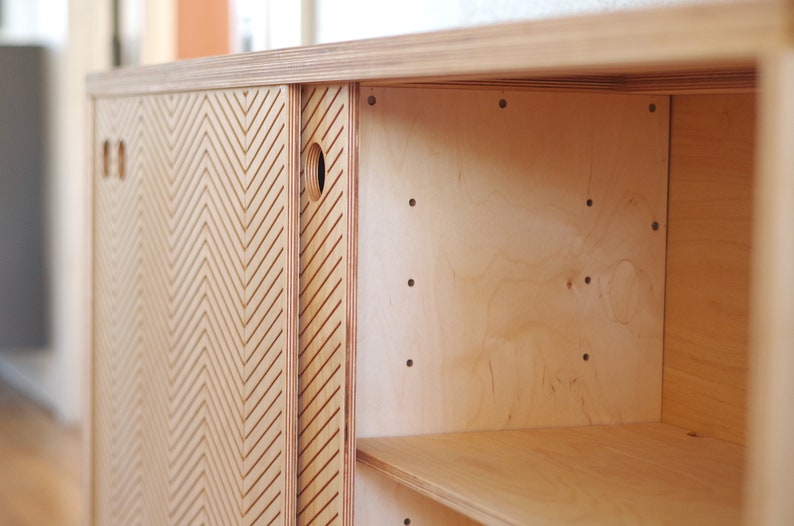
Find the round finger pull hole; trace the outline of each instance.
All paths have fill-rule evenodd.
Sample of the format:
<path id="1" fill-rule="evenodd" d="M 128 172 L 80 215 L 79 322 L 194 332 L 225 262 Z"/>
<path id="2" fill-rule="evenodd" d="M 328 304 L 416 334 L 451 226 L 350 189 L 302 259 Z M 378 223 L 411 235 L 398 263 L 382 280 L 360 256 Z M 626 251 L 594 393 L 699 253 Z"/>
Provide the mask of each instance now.
<path id="1" fill-rule="evenodd" d="M 411 519 L 409 518 L 405 518 L 403 522 L 403 524 L 407 526 L 411 524 Z"/>
<path id="2" fill-rule="evenodd" d="M 409 279 L 407 282 L 407 283 L 409 287 L 413 287 L 415 284 L 415 280 L 413 279 Z"/>
<path id="3" fill-rule="evenodd" d="M 313 143 L 309 148 L 306 158 L 306 167 L 304 173 L 305 181 L 305 185 L 309 198 L 313 201 L 318 201 L 321 197 L 324 191 L 326 172 L 324 154 L 319 144 Z"/>
<path id="4" fill-rule="evenodd" d="M 414 365 L 414 361 L 412 359 L 408 359 L 406 362 L 406 366 L 408 367 L 412 367 Z"/>
<path id="5" fill-rule="evenodd" d="M 587 199 L 586 204 L 588 207 L 592 207 L 593 205 L 593 200 L 591 199 Z"/>
<path id="6" fill-rule="evenodd" d="M 416 204 L 416 200 L 412 198 L 410 199 L 409 200 L 409 206 L 414 207 Z"/>
<path id="7" fill-rule="evenodd" d="M 108 140 L 104 140 L 102 147 L 102 176 L 106 178 L 110 175 L 110 143 Z"/>
<path id="8" fill-rule="evenodd" d="M 590 276 L 586 276 L 584 279 L 585 284 L 590 284 L 591 282 L 592 281 Z"/>
<path id="9" fill-rule="evenodd" d="M 119 179 L 124 180 L 126 176 L 126 147 L 124 141 L 120 141 L 118 145 L 118 156 L 117 158 Z"/>
<path id="10" fill-rule="evenodd" d="M 586 354 L 583 354 L 582 358 L 584 361 L 588 361 L 590 359 L 590 355 L 588 353 L 584 353 Z"/>

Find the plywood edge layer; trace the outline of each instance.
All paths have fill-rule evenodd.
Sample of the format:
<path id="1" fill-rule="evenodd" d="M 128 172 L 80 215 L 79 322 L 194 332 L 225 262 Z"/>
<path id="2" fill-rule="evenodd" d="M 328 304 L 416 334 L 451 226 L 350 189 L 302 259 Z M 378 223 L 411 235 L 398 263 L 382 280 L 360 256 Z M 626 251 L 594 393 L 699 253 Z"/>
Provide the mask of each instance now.
<path id="1" fill-rule="evenodd" d="M 522 526 L 521 522 L 515 522 L 506 517 L 496 517 L 492 511 L 478 505 L 478 501 L 465 499 L 460 495 L 447 490 L 443 487 L 434 485 L 393 464 L 380 459 L 377 454 L 368 453 L 366 446 L 357 450 L 357 461 L 371 468 L 406 487 L 468 517 L 476 520 L 485 524 L 493 524 L 513 526 Z"/>
<path id="2" fill-rule="evenodd" d="M 202 59 L 90 75 L 86 86 L 91 96 L 107 96 L 294 83 L 381 80 L 512 76 L 517 74 L 551 76 L 571 71 L 621 73 L 636 71 L 659 71 L 679 65 L 747 65 L 769 50 L 784 46 L 787 42 L 786 5 L 776 0 L 681 6 L 556 19 L 540 20 L 314 46 Z"/>
<path id="3" fill-rule="evenodd" d="M 377 81 L 364 83 L 368 87 L 388 87 L 392 86 L 420 88 L 479 89 L 485 90 L 498 89 L 505 91 L 542 91 L 644 94 L 686 94 L 751 92 L 757 90 L 757 75 L 754 67 L 730 67 L 719 69 L 698 69 L 687 71 L 678 71 L 613 75 L 587 75 L 547 77 L 455 80 L 433 82 Z"/>
<path id="4" fill-rule="evenodd" d="M 591 524 L 636 523 L 667 523 L 700 524 L 712 521 L 721 524 L 739 524 L 741 517 L 741 496 L 743 448 L 723 441 L 687 435 L 684 430 L 664 424 L 633 424 L 625 425 L 362 439 L 358 441 L 358 461 L 414 490 L 474 519 L 490 525 L 551 524 L 575 522 L 585 516 Z"/>

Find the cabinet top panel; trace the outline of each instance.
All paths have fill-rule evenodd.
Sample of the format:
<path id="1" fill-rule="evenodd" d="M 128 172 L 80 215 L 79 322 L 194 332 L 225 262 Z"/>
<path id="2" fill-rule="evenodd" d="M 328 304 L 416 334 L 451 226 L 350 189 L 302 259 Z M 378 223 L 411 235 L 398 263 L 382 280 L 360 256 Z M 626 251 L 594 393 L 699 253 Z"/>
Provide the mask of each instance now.
<path id="1" fill-rule="evenodd" d="M 532 21 L 356 41 L 190 60 L 172 64 L 123 69 L 89 75 L 87 85 L 89 95 L 97 97 L 295 83 L 314 83 L 344 81 L 399 82 L 420 82 L 483 79 L 570 77 L 574 75 L 599 75 L 608 88 L 611 80 L 633 75 L 751 69 L 762 56 L 789 45 L 792 40 L 794 2 L 787 0 L 753 0 L 741 2 L 719 2 L 604 14 Z M 675 86 L 666 82 L 659 91 L 675 92 Z M 722 76 L 718 73 L 713 87 L 719 89 Z"/>

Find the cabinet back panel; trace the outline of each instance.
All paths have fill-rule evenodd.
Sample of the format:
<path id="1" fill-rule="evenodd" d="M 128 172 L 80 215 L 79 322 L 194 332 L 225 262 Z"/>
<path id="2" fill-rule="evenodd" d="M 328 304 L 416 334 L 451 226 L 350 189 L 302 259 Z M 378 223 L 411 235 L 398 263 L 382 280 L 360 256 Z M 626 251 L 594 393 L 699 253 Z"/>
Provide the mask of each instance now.
<path id="1" fill-rule="evenodd" d="M 451 89 L 367 88 L 361 91 L 359 229 L 359 312 L 357 362 L 357 435 L 370 436 L 625 422 L 656 421 L 660 419 L 668 144 L 668 98 L 655 96 L 560 94 Z"/>
<path id="2" fill-rule="evenodd" d="M 751 251 L 755 114 L 755 98 L 752 94 L 675 96 L 672 103 L 670 181 L 663 403 L 663 421 L 706 435 L 741 444 L 745 444 L 748 350 L 749 279 Z"/>

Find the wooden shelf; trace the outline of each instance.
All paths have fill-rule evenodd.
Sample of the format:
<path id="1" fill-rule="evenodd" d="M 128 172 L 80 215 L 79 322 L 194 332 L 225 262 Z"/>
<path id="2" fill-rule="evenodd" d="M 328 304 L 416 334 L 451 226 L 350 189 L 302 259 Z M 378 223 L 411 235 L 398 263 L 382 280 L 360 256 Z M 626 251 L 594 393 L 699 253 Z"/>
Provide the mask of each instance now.
<path id="1" fill-rule="evenodd" d="M 485 524 L 494 525 L 559 524 L 740 524 L 744 447 L 714 439 L 690 436 L 680 428 L 656 423 L 642 424 L 358 439 L 357 460 L 422 494 Z"/>

